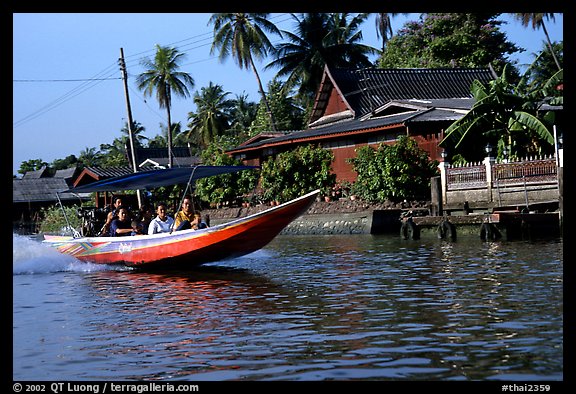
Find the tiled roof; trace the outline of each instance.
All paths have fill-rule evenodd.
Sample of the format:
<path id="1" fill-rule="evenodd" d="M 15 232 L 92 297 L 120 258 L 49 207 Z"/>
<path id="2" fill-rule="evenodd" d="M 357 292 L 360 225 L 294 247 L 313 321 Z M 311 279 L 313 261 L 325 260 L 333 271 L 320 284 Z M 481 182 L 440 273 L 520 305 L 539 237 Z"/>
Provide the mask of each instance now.
<path id="1" fill-rule="evenodd" d="M 68 186 L 64 178 L 57 178 L 47 177 L 49 178 L 29 179 L 13 179 L 13 203 L 36 202 L 57 202 L 58 200 L 56 194 L 57 193 L 68 189 Z M 75 200 L 79 202 L 79 197 L 75 195 L 65 193 L 60 195 L 60 200 Z"/>
<path id="2" fill-rule="evenodd" d="M 48 167 L 44 166 L 40 169 L 35 171 L 27 171 L 22 177 L 22 179 L 39 179 L 43 177 L 47 176 L 47 168 Z"/>
<path id="3" fill-rule="evenodd" d="M 463 112 L 457 110 L 469 110 L 474 102 L 470 89 L 473 81 L 478 80 L 485 84 L 495 78 L 489 69 L 471 68 L 407 69 L 327 69 L 317 95 L 309 129 L 290 133 L 282 136 L 249 142 L 230 150 L 231 153 L 270 145 L 290 143 L 294 141 L 340 134 L 367 131 L 371 129 L 403 124 L 437 121 L 455 121 L 463 116 Z M 334 89 L 344 98 L 347 110 L 327 115 L 325 111 Z"/>
<path id="4" fill-rule="evenodd" d="M 494 79 L 490 69 L 478 68 L 391 69 L 381 69 L 369 68 L 367 69 L 327 69 L 335 84 L 357 117 L 361 117 L 366 114 L 392 100 L 434 100 L 464 98 L 472 98 L 470 89 L 472 81 L 477 80 L 484 83 Z M 319 104 L 312 119 L 313 121 L 322 115 L 322 86 L 318 98 Z M 325 81 L 324 93 L 330 89 L 331 81 Z"/>
<path id="5" fill-rule="evenodd" d="M 120 166 L 116 167 L 110 167 L 106 168 L 98 167 L 86 167 L 85 170 L 95 175 L 99 179 L 111 178 L 112 177 L 126 175 L 133 173 L 132 167 L 126 166 Z"/>
<path id="6" fill-rule="evenodd" d="M 326 126 L 295 132 L 278 137 L 258 141 L 252 144 L 242 146 L 229 150 L 229 152 L 253 148 L 270 144 L 274 144 L 290 142 L 296 140 L 311 138 L 316 138 L 324 136 L 370 129 L 380 127 L 391 126 L 397 124 L 401 124 L 410 118 L 414 116 L 414 112 L 372 119 L 364 120 L 355 119 L 331 124 Z"/>

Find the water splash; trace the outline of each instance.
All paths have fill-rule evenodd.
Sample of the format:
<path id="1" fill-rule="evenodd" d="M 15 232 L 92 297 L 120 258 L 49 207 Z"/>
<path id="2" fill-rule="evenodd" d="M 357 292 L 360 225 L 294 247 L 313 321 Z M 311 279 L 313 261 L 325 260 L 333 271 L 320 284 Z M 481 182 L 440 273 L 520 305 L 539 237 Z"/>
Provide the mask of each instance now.
<path id="1" fill-rule="evenodd" d="M 13 234 L 13 274 L 33 274 L 55 272 L 87 272 L 124 269 L 127 269 L 123 267 L 113 267 L 97 264 L 83 262 L 71 256 L 65 255 L 40 242 L 29 237 L 16 234 Z"/>

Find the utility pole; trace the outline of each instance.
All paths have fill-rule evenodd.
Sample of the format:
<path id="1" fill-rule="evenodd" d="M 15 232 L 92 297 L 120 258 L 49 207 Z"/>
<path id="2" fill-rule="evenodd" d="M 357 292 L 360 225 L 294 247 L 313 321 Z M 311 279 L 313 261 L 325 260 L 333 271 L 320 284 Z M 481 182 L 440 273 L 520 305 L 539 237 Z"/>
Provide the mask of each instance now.
<path id="1" fill-rule="evenodd" d="M 130 145 L 132 165 L 134 173 L 138 172 L 137 162 L 136 157 L 134 145 L 133 128 L 133 122 L 130 103 L 127 79 L 127 73 L 124 58 L 123 48 L 120 48 L 120 56 L 119 61 L 120 69 L 122 73 L 122 78 L 124 85 L 124 89 L 126 101 L 127 114 L 128 118 L 128 129 Z M 140 191 L 138 188 L 137 193 L 138 204 L 139 208 L 142 206 L 141 195 Z"/>

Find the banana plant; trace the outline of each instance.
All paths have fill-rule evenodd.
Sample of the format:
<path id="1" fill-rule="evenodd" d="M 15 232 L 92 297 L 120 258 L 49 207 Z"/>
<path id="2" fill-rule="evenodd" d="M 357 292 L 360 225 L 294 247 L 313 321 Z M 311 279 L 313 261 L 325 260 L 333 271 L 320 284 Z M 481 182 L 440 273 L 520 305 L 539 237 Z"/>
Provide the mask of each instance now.
<path id="1" fill-rule="evenodd" d="M 485 141 L 497 144 L 499 157 L 506 148 L 512 157 L 524 154 L 531 150 L 538 149 L 547 144 L 553 146 L 554 140 L 553 136 L 546 124 L 536 116 L 538 103 L 553 86 L 557 86 L 562 79 L 562 70 L 557 73 L 541 88 L 528 93 L 520 93 L 518 87 L 524 82 L 520 81 L 517 86 L 509 82 L 507 76 L 507 68 L 505 67 L 501 75 L 486 86 L 477 80 L 473 81 L 471 89 L 475 102 L 470 111 L 460 119 L 450 125 L 445 131 L 445 138 L 440 142 L 440 146 L 457 149 L 463 147 L 468 140 L 479 141 L 478 135 Z"/>

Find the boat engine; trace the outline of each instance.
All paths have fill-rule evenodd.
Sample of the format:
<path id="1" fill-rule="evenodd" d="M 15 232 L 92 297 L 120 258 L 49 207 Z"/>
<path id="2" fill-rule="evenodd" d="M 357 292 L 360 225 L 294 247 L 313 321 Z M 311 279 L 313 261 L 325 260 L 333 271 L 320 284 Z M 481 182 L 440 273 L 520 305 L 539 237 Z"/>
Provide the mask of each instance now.
<path id="1" fill-rule="evenodd" d="M 103 227 L 106 221 L 108 210 L 103 208 L 89 207 L 80 207 L 77 211 L 78 216 L 81 220 L 81 235 L 86 237 L 91 236 L 100 236 L 100 231 Z"/>

